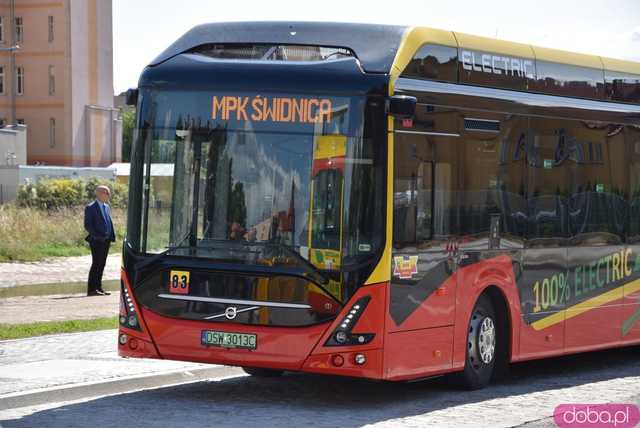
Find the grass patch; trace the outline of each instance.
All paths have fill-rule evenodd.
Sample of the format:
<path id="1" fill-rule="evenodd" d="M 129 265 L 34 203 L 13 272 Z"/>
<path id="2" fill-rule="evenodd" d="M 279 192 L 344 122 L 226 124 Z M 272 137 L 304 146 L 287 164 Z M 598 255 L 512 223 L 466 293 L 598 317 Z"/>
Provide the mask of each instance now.
<path id="1" fill-rule="evenodd" d="M 76 207 L 53 210 L 45 210 L 28 207 L 20 207 L 10 204 L 0 205 L 0 258 L 0 262 L 21 261 L 37 261 L 49 257 L 60 257 L 86 255 L 90 254 L 89 246 L 84 240 L 86 233 L 84 229 L 84 207 Z M 126 214 L 125 210 L 112 207 L 112 217 L 117 234 L 116 242 L 111 245 L 110 252 L 117 253 L 121 251 L 123 237 L 125 232 Z"/>
<path id="2" fill-rule="evenodd" d="M 50 322 L 43 322 L 24 324 L 0 324 L 0 340 L 5 340 L 16 339 L 55 334 L 65 333 L 95 331 L 101 330 L 114 329 L 118 328 L 118 317 L 111 317 L 107 318 L 102 318 L 87 320 L 73 320 Z"/>

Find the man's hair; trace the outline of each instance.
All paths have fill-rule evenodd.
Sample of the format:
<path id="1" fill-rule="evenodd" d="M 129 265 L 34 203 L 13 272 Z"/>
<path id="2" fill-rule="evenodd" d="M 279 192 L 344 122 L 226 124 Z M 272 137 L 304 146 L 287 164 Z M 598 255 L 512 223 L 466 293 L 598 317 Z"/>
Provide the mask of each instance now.
<path id="1" fill-rule="evenodd" d="M 108 186 L 104 185 L 98 185 L 95 190 L 96 194 L 99 192 L 106 192 L 109 196 L 111 192 Z"/>

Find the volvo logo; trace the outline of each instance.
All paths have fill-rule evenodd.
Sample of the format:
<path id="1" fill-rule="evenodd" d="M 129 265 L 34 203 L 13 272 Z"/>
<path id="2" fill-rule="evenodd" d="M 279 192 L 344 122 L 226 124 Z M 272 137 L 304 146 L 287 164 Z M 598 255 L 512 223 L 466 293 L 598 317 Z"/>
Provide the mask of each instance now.
<path id="1" fill-rule="evenodd" d="M 234 320 L 237 316 L 237 315 L 241 313 L 253 311 L 260 308 L 256 306 L 247 307 L 240 309 L 234 306 L 228 306 L 223 313 L 218 314 L 204 317 L 204 319 L 214 319 L 224 317 L 229 320 Z"/>
<path id="2" fill-rule="evenodd" d="M 227 319 L 232 320 L 236 318 L 238 311 L 237 313 L 237 308 L 233 306 L 229 306 L 231 307 L 227 307 L 224 314 Z"/>

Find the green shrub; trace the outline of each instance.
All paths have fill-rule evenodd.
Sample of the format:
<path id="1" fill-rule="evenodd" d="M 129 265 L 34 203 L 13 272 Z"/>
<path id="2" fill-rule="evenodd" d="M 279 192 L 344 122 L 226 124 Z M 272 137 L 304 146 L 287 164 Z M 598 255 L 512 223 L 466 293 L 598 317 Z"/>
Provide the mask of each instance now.
<path id="1" fill-rule="evenodd" d="M 98 185 L 107 185 L 111 190 L 111 205 L 115 207 L 124 208 L 126 207 L 128 195 L 128 186 L 117 182 L 93 177 L 88 179 L 71 179 L 67 178 L 49 179 L 44 179 L 22 185 L 18 188 L 17 201 L 18 206 L 39 208 L 48 210 L 75 207 L 86 205 L 95 199 L 95 190 Z"/>

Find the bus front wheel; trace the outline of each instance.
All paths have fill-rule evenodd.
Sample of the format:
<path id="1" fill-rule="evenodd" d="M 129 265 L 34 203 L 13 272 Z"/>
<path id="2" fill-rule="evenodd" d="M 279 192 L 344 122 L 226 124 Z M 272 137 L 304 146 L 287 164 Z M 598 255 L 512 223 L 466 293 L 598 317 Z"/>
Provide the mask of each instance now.
<path id="1" fill-rule="evenodd" d="M 281 370 L 258 368 L 243 367 L 242 369 L 248 374 L 255 377 L 277 377 L 282 376 L 284 372 Z"/>
<path id="2" fill-rule="evenodd" d="M 487 385 L 491 380 L 496 362 L 497 352 L 498 346 L 497 341 L 500 336 L 498 333 L 498 326 L 494 308 L 491 299 L 487 294 L 482 294 L 476 303 L 469 321 L 467 343 L 466 358 L 464 371 L 459 374 L 462 385 L 468 389 L 478 389 Z"/>

